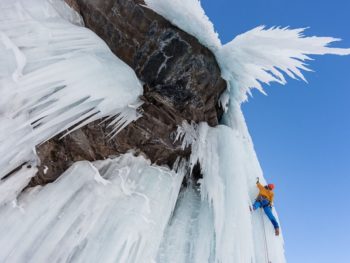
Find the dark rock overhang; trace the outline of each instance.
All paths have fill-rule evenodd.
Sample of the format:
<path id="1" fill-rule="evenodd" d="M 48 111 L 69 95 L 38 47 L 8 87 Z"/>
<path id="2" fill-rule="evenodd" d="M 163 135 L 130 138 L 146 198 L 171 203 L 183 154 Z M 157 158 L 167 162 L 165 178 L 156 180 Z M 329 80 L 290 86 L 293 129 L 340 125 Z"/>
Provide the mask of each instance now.
<path id="1" fill-rule="evenodd" d="M 132 150 L 137 154 L 143 154 L 154 163 L 161 165 L 165 164 L 171 167 L 178 156 L 188 157 L 190 153 L 189 149 L 182 151 L 179 142 L 174 142 L 177 126 L 181 124 L 184 120 L 197 122 L 206 122 L 211 126 L 218 125 L 222 111 L 218 104 L 219 97 L 226 88 L 226 82 L 222 79 L 219 67 L 213 54 L 195 38 L 170 23 L 165 19 L 151 10 L 143 6 L 144 2 L 140 0 L 66 0 L 66 2 L 78 11 L 84 19 L 85 25 L 103 39 L 117 56 L 134 69 L 138 77 L 144 84 L 144 90 L 142 110 L 142 117 L 129 125 L 115 137 L 111 139 L 106 136 L 109 130 L 106 123 L 94 122 L 76 131 L 61 139 L 59 135 L 38 147 L 37 151 L 41 162 L 37 176 L 32 180 L 31 185 L 44 184 L 54 180 L 75 161 L 84 160 L 100 160 Z"/>

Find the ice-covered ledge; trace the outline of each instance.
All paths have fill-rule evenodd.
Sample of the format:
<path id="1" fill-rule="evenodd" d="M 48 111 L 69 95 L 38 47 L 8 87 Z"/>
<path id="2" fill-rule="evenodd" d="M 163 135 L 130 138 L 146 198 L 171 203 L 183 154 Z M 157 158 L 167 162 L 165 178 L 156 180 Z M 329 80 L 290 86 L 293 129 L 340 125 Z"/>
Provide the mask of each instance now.
<path id="1" fill-rule="evenodd" d="M 39 176 L 33 179 L 32 184 L 43 183 L 53 180 L 75 161 L 86 159 L 91 161 L 126 152 L 131 149 L 144 154 L 154 162 L 158 164 L 166 164 L 171 166 L 178 156 L 188 156 L 189 152 L 182 150 L 179 144 L 174 144 L 175 132 L 178 126 L 183 120 L 199 122 L 204 121 L 213 126 L 217 125 L 222 112 L 218 105 L 218 99 L 220 95 L 226 88 L 226 83 L 221 77 L 220 71 L 213 54 L 194 37 L 186 33 L 143 5 L 143 1 L 136 0 L 120 1 L 109 0 L 105 1 L 97 0 L 71 0 L 67 2 L 80 11 L 86 26 L 98 34 L 108 45 L 115 54 L 135 70 L 137 76 L 144 84 L 142 117 L 127 127 L 111 140 L 106 136 L 108 130 L 105 124 L 99 125 L 100 121 L 90 124 L 62 140 L 58 137 L 49 141 L 38 148 L 38 153 L 42 164 L 39 170 Z M 45 175 L 43 171 L 45 167 L 49 167 Z"/>

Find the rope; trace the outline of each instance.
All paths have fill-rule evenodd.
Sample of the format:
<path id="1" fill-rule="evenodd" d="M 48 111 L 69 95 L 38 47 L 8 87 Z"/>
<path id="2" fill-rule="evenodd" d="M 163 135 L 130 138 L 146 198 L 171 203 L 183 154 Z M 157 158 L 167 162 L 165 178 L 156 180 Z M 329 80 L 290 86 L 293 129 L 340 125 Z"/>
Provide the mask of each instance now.
<path id="1" fill-rule="evenodd" d="M 265 247 L 266 255 L 267 263 L 271 263 L 270 259 L 269 258 L 269 254 L 268 250 L 267 241 L 266 232 L 265 225 L 264 221 L 262 208 L 260 208 L 261 212 L 261 218 L 264 232 L 265 242 Z"/>

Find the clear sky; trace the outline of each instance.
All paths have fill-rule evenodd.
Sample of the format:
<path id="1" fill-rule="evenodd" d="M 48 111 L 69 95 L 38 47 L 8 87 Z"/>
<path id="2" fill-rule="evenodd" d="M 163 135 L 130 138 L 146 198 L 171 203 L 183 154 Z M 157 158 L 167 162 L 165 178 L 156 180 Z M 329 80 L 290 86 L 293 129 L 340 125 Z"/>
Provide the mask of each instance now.
<path id="1" fill-rule="evenodd" d="M 313 56 L 316 60 L 309 63 L 315 72 L 305 74 L 310 84 L 289 79 L 289 83 L 285 87 L 277 84 L 265 87 L 268 97 L 254 91 L 253 96 L 243 107 L 246 119 L 265 177 L 276 185 L 276 205 L 284 234 L 287 259 L 288 263 L 346 263 L 350 262 L 350 141 L 350 57 L 330 56 Z M 342 0 L 202 0 L 202 5 L 213 23 L 223 43 L 228 42 L 235 36 L 259 25 L 273 26 L 277 25 L 294 27 L 310 27 L 305 34 L 311 35 L 341 37 L 343 41 L 337 45 L 341 47 L 350 47 L 350 0 Z"/>

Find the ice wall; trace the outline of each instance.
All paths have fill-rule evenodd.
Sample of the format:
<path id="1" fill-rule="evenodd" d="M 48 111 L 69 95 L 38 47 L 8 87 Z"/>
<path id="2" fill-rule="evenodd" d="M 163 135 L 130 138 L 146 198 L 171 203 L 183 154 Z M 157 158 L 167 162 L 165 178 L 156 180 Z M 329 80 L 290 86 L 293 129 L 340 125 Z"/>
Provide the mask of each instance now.
<path id="1" fill-rule="evenodd" d="M 141 104 L 137 99 L 142 93 L 142 86 L 132 69 L 114 55 L 103 41 L 88 29 L 73 24 L 68 21 L 78 23 L 77 14 L 61 1 L 57 0 L 1 0 L 0 5 L 0 145 L 0 152 L 2 157 L 0 161 L 0 178 L 19 165 L 27 161 L 35 162 L 35 146 L 62 132 L 75 125 L 81 126 L 91 121 L 110 116 L 111 124 L 115 128 L 112 134 L 116 133 L 127 124 L 139 117 L 136 108 Z"/>
<path id="2" fill-rule="evenodd" d="M 287 83 L 285 76 L 306 81 L 301 70 L 309 71 L 305 61 L 312 59 L 308 55 L 322 55 L 326 54 L 349 55 L 350 49 L 334 48 L 328 46 L 332 43 L 340 40 L 332 37 L 307 37 L 303 34 L 305 29 L 295 29 L 275 27 L 267 29 L 262 25 L 236 37 L 229 43 L 222 45 L 212 24 L 202 8 L 199 0 L 145 0 L 147 6 L 167 19 L 172 23 L 195 37 L 213 52 L 221 69 L 222 77 L 227 81 L 228 91 L 221 97 L 221 103 L 226 109 L 222 124 L 227 125 L 209 129 L 206 124 L 194 125 L 184 124 L 179 130 L 180 137 L 184 136 L 183 140 L 184 146 L 191 145 L 192 151 L 191 162 L 192 166 L 199 160 L 204 178 L 200 187 L 200 196 L 209 208 L 214 229 L 210 229 L 211 241 L 206 242 L 206 248 L 201 250 L 205 256 L 199 261 L 193 256 L 198 240 L 193 241 L 186 248 L 182 248 L 182 253 L 186 255 L 183 262 L 285 262 L 283 243 L 283 237 L 274 237 L 272 225 L 260 212 L 256 212 L 251 215 L 247 210 L 248 205 L 253 201 L 257 193 L 255 185 L 256 176 L 262 178 L 263 176 L 240 106 L 242 102 L 246 101 L 251 89 L 256 88 L 264 93 L 262 85 L 277 82 L 283 85 Z M 177 208 L 179 214 L 185 214 L 187 207 L 182 200 Z M 181 200 L 186 198 L 195 200 L 192 194 L 186 192 Z M 179 228 L 178 224 L 174 222 L 169 225 L 170 230 Z M 193 231 L 182 228 L 192 240 Z M 193 214 L 187 213 L 187 218 L 192 218 Z"/>
<path id="3" fill-rule="evenodd" d="M 181 169 L 176 173 L 166 168 L 154 166 L 142 157 L 135 157 L 131 154 L 126 154 L 119 158 L 91 163 L 86 161 L 76 163 L 69 169 L 56 181 L 48 185 L 27 190 L 19 196 L 18 201 L 14 195 L 8 195 L 8 200 L 1 200 L 0 213 L 0 244 L 2 248 L 0 252 L 1 262 L 105 262 L 151 262 L 156 256 L 164 230 L 174 208 L 184 173 Z M 9 178 L 20 178 L 24 180 L 37 172 L 33 169 L 24 168 Z M 13 189 L 19 184 L 12 184 Z M 5 193 L 0 188 L 1 194 Z"/>
<path id="4" fill-rule="evenodd" d="M 203 210 L 192 220 L 191 228 L 186 231 L 188 237 L 184 240 L 191 240 L 192 244 L 187 246 L 187 250 L 181 249 L 185 259 L 180 262 L 267 262 L 267 258 L 272 262 L 285 262 L 282 236 L 276 237 L 271 223 L 260 211 L 251 213 L 249 207 L 257 195 L 257 190 L 255 186 L 256 178 L 260 177 L 263 182 L 263 175 L 254 151 L 250 136 L 247 132 L 244 120 L 238 106 L 235 113 L 236 118 L 234 128 L 223 125 L 213 128 L 204 123 L 191 125 L 184 123 L 179 129 L 179 139 L 183 139 L 184 148 L 190 141 L 192 146 L 192 153 L 190 162 L 192 166 L 199 161 L 203 175 L 199 188 L 200 193 L 195 191 L 191 194 L 190 190 L 186 190 L 175 212 L 175 217 L 179 212 L 183 222 L 188 208 L 188 203 L 198 202 L 196 206 Z M 170 223 L 168 231 L 178 228 L 178 222 Z M 198 230 L 198 222 L 206 222 L 205 226 Z M 192 218 L 195 212 L 187 213 L 187 218 Z M 203 232 L 193 236 L 193 232 L 197 233 L 203 231 Z M 196 258 L 195 255 L 201 255 L 201 258 Z M 168 248 L 175 244 L 167 244 Z M 202 244 L 206 240 L 204 248 Z M 202 252 L 206 250 L 208 254 Z M 197 199 L 201 198 L 200 203 Z"/>
<path id="5" fill-rule="evenodd" d="M 179 190 L 186 171 L 186 164 L 182 163 L 176 172 L 152 165 L 142 157 L 134 157 L 131 153 L 112 159 L 93 163 L 85 162 L 76 163 L 55 182 L 46 186 L 23 190 L 36 172 L 35 168 L 23 167 L 13 175 L 0 181 L 0 258 L 2 262 L 218 262 L 242 263 L 285 262 L 282 236 L 276 237 L 270 222 L 258 211 L 251 213 L 248 207 L 257 195 L 255 181 L 257 176 L 264 182 L 263 175 L 240 106 L 251 88 L 262 88 L 259 82 L 267 83 L 274 81 L 286 84 L 283 74 L 303 79 L 300 69 L 307 70 L 303 61 L 309 59 L 308 54 L 350 54 L 349 49 L 330 49 L 326 46 L 336 39 L 330 38 L 304 37 L 301 29 L 274 28 L 270 29 L 259 27 L 237 37 L 230 43 L 222 45 L 210 21 L 197 0 L 145 0 L 148 6 L 197 38 L 214 52 L 230 88 L 223 100 L 229 106 L 221 126 L 213 128 L 204 123 L 198 124 L 185 123 L 178 129 L 178 139 L 183 141 L 183 147 L 192 146 L 192 155 L 188 165 L 191 170 L 198 161 L 201 165 L 203 179 Z M 60 0 L 0 0 L 0 154 L 0 177 L 27 160 L 36 163 L 35 146 L 70 127 L 78 126 L 105 116 L 110 116 L 116 132 L 139 116 L 135 110 L 140 104 L 137 98 L 142 92 L 142 86 L 131 69 L 112 54 L 106 45 L 92 32 L 76 25 L 82 24 L 80 18 Z"/>

